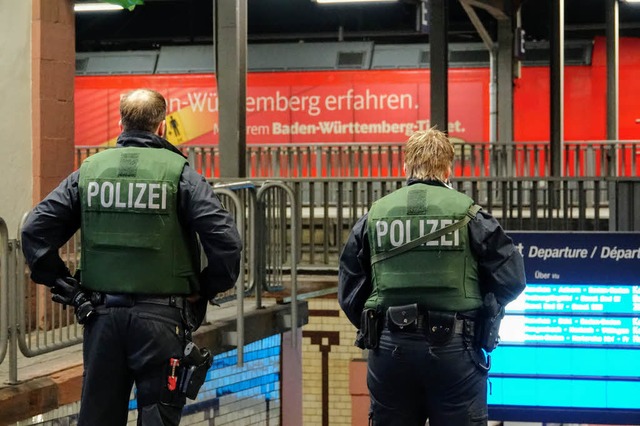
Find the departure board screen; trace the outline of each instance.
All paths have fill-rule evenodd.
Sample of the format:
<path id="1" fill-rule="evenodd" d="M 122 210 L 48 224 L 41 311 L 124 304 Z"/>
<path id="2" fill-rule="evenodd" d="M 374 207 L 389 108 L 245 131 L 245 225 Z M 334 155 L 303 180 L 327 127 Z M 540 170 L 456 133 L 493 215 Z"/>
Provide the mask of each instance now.
<path id="1" fill-rule="evenodd" d="M 522 254 L 525 262 L 527 287 L 520 297 L 508 305 L 500 330 L 501 343 L 491 355 L 492 364 L 489 376 L 489 409 L 492 420 L 617 424 L 640 424 L 640 233 L 566 232 L 519 232 L 509 234 Z"/>

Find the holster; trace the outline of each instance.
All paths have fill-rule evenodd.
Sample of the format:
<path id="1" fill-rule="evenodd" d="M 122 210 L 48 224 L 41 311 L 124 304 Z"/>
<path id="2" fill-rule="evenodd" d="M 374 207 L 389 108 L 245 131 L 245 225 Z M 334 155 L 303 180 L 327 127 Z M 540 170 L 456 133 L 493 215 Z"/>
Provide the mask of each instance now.
<path id="1" fill-rule="evenodd" d="M 355 345 L 362 349 L 374 349 L 378 346 L 381 330 L 381 320 L 375 309 L 370 308 L 363 310 L 361 315 L 360 328 L 357 335 Z"/>
<path id="2" fill-rule="evenodd" d="M 181 372 L 178 385 L 178 389 L 190 399 L 195 399 L 206 378 L 207 373 L 213 362 L 213 358 L 208 349 L 204 348 L 200 349 L 193 342 L 189 342 L 185 349 L 185 355 L 181 361 Z"/>
<path id="3" fill-rule="evenodd" d="M 484 298 L 484 303 L 479 318 L 476 319 L 475 340 L 476 344 L 488 353 L 494 350 L 498 345 L 500 341 L 499 332 L 501 321 L 506 313 L 504 307 L 498 304 L 493 293 L 488 293 Z"/>

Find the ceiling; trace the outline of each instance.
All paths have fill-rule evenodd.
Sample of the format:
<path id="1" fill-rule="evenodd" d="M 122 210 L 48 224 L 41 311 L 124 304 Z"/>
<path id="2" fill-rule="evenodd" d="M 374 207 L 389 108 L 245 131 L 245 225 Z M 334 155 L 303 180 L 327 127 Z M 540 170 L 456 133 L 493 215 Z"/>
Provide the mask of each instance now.
<path id="1" fill-rule="evenodd" d="M 429 36 L 416 30 L 417 14 L 417 0 L 401 0 L 395 3 L 343 5 L 320 5 L 310 0 L 248 0 L 248 43 L 315 41 L 374 41 L 378 43 L 425 43 Z M 145 0 L 143 6 L 137 6 L 133 12 L 127 11 L 76 14 L 76 51 L 96 51 L 153 49 L 163 45 L 176 45 L 213 43 L 213 0 Z M 606 0 L 565 0 L 565 39 L 589 39 L 605 33 Z M 526 40 L 549 40 L 551 0 L 522 0 L 521 15 Z M 480 38 L 458 0 L 451 0 L 449 11 L 449 42 L 481 42 Z M 640 37 L 640 4 L 633 5 L 622 2 L 620 6 L 620 36 Z M 495 41 L 497 20 L 484 10 L 476 8 L 477 13 Z"/>

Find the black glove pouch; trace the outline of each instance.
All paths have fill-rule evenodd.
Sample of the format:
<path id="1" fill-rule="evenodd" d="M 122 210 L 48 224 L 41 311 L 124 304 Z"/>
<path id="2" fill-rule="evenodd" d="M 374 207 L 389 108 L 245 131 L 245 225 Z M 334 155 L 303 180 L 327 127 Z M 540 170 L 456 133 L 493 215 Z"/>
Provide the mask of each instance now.
<path id="1" fill-rule="evenodd" d="M 185 356 L 181 362 L 181 371 L 177 389 L 187 397 L 192 400 L 196 398 L 198 393 L 206 378 L 207 373 L 213 362 L 213 357 L 207 348 L 200 349 L 194 343 L 189 342 L 185 349 Z"/>
<path id="2" fill-rule="evenodd" d="M 415 330 L 417 327 L 418 315 L 419 313 L 417 304 L 411 304 L 409 305 L 395 306 L 387 308 L 387 325 L 389 330 L 402 331 Z"/>
<path id="3" fill-rule="evenodd" d="M 447 312 L 429 311 L 428 316 L 428 321 L 427 337 L 430 343 L 437 346 L 443 345 L 449 342 L 455 333 L 455 325 L 456 317 L 455 313 Z"/>

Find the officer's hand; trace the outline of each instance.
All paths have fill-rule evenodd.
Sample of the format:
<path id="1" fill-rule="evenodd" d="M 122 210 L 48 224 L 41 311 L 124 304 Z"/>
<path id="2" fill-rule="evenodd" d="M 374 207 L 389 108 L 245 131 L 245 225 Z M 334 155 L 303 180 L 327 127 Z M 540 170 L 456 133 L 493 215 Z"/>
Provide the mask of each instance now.
<path id="1" fill-rule="evenodd" d="M 58 278 L 55 283 L 51 288 L 52 298 L 53 301 L 67 305 L 72 305 L 75 309 L 75 313 L 78 323 L 84 324 L 87 320 L 94 312 L 95 310 L 89 299 L 80 286 L 77 280 L 71 277 L 66 277 L 64 278 Z"/>
<path id="2" fill-rule="evenodd" d="M 186 297 L 187 301 L 191 303 L 195 303 L 202 298 L 201 297 L 198 293 L 193 293 L 190 295 Z"/>
<path id="3" fill-rule="evenodd" d="M 57 278 L 55 282 L 51 289 L 52 297 L 52 301 L 66 305 L 73 305 L 73 302 L 78 293 L 81 291 L 79 286 L 78 281 L 71 277 Z"/>
<path id="4" fill-rule="evenodd" d="M 195 300 L 190 297 L 186 299 L 190 302 L 187 304 L 186 315 L 186 321 L 189 328 L 192 332 L 198 329 L 204 321 L 206 317 L 207 303 L 206 299 L 202 298 L 198 296 Z"/>
<path id="5" fill-rule="evenodd" d="M 199 281 L 200 289 L 199 293 L 201 297 L 210 300 L 214 298 L 217 293 L 214 289 L 214 284 L 210 282 L 210 279 L 208 273 L 208 267 L 206 267 L 199 273 Z"/>

